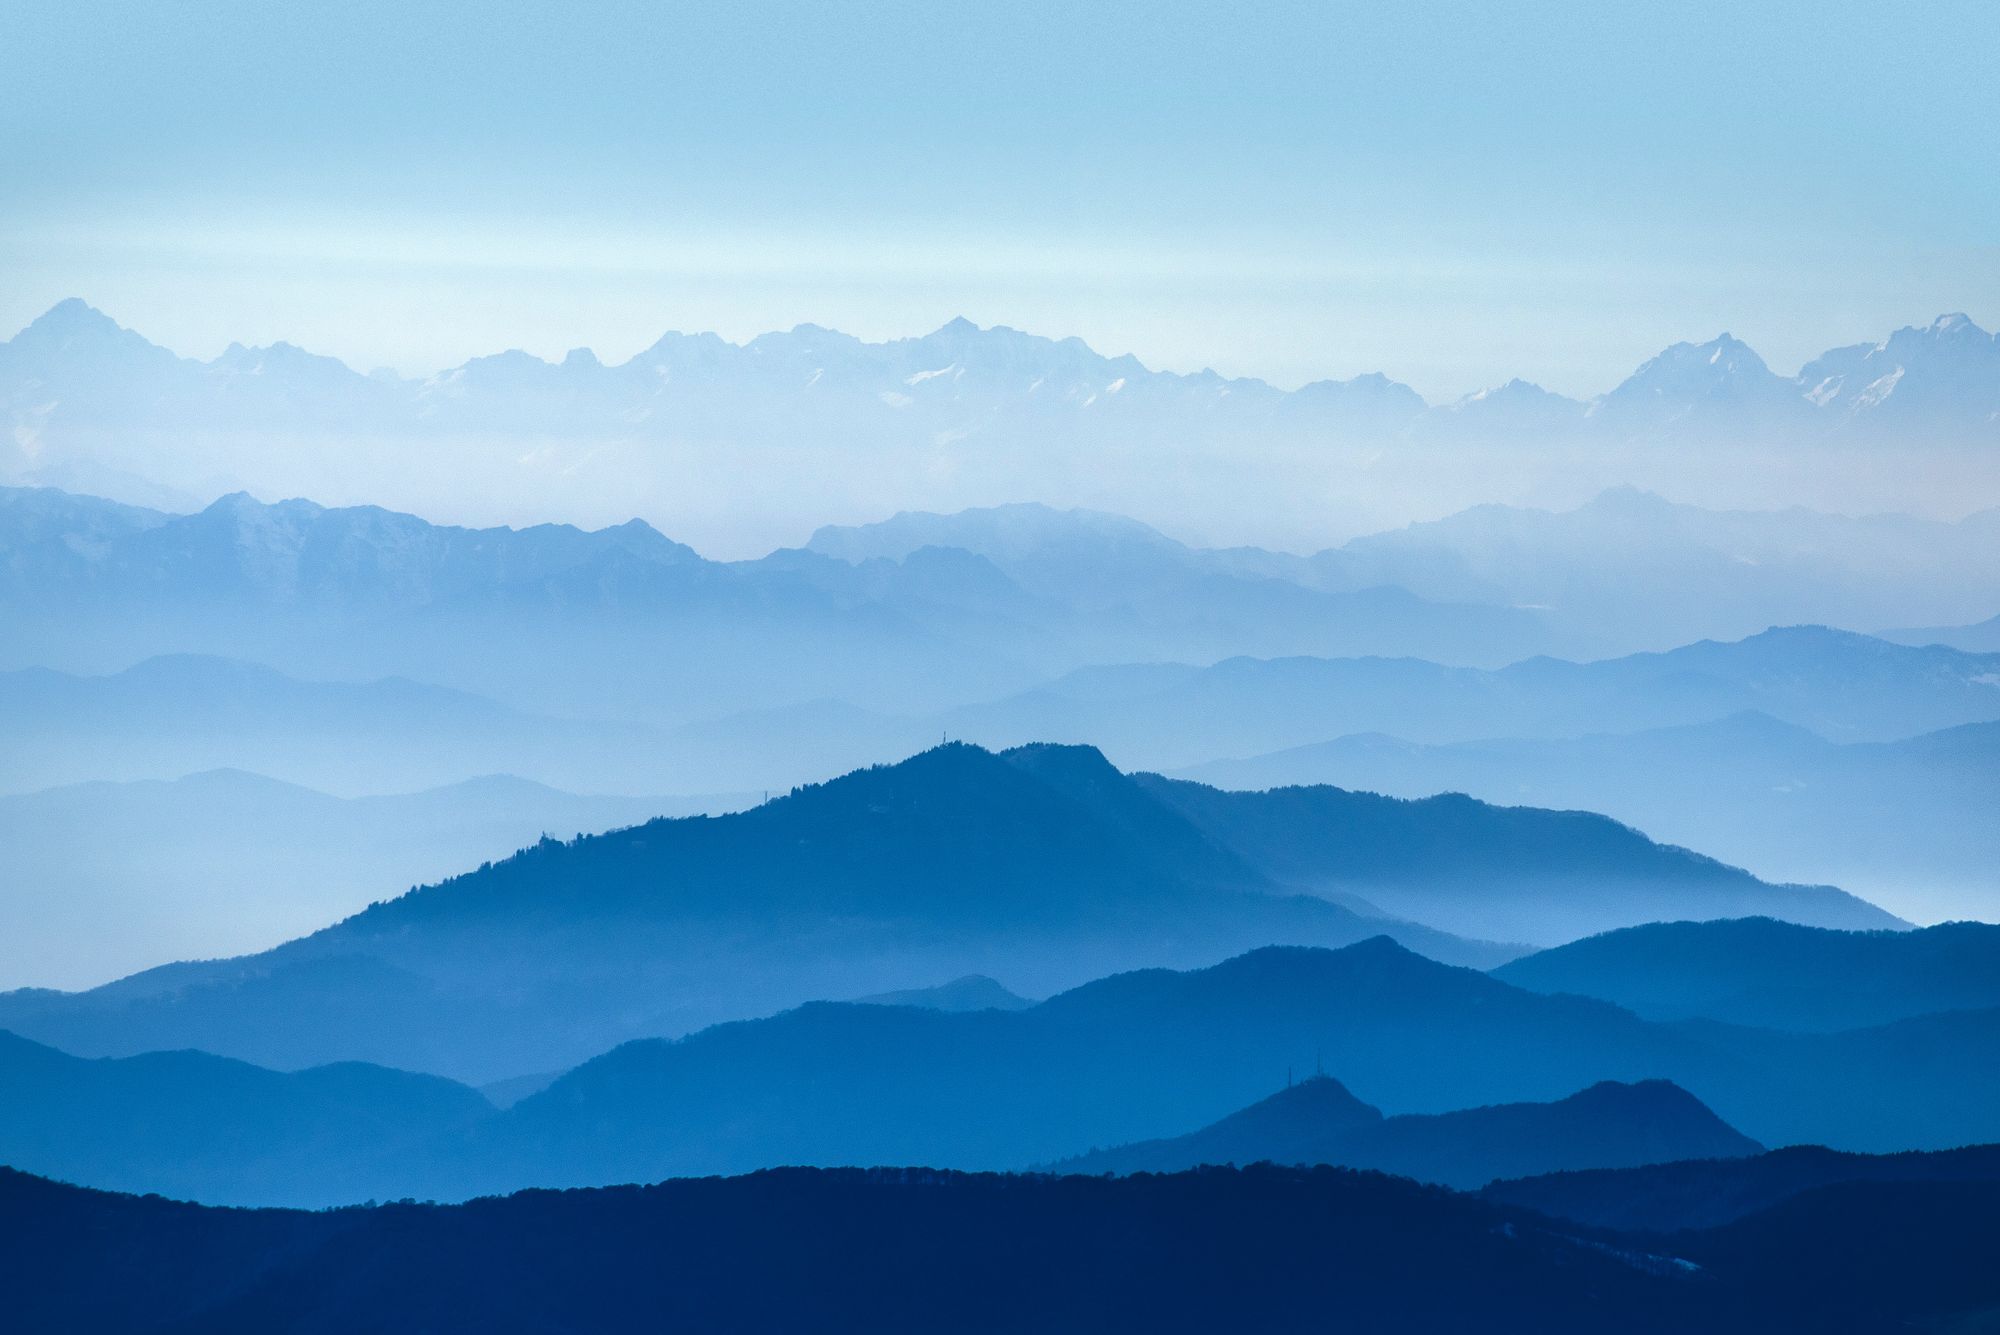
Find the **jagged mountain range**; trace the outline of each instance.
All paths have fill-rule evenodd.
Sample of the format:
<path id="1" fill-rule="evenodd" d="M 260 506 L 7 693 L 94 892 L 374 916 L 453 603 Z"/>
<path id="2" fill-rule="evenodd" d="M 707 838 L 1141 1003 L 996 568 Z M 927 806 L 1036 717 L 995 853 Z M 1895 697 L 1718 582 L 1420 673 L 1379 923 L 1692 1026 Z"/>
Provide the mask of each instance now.
<path id="1" fill-rule="evenodd" d="M 873 344 L 811 324 L 733 344 L 711 334 L 670 333 L 622 364 L 608 365 L 583 348 L 552 364 L 518 350 L 482 357 L 422 379 L 362 373 L 284 342 L 254 349 L 237 344 L 207 362 L 176 357 L 74 297 L 55 306 L 0 347 L 0 384 L 16 441 L 53 437 L 70 425 L 116 429 L 166 415 L 195 429 L 311 427 L 389 433 L 418 423 L 435 431 L 664 436 L 724 430 L 806 404 L 831 417 L 863 412 L 882 421 L 884 433 L 992 437 L 1018 421 L 1048 424 L 1086 414 L 1231 413 L 1252 419 L 1303 418 L 1332 433 L 1387 438 L 1413 434 L 1515 435 L 1589 431 L 1620 439 L 1707 428 L 1832 432 L 1923 430 L 1992 441 L 2000 431 L 2000 342 L 1960 313 L 1897 331 L 1881 342 L 1832 349 L 1789 378 L 1774 372 L 1748 346 L 1725 333 L 1705 343 L 1676 343 L 1590 403 L 1565 398 L 1520 380 L 1440 406 L 1380 374 L 1319 381 L 1287 393 L 1258 380 L 1151 370 L 1131 356 L 1104 357 L 1076 338 L 1053 339 L 957 319 L 926 335 Z"/>
<path id="2" fill-rule="evenodd" d="M 927 336 L 873 345 L 810 326 L 734 345 L 709 335 L 671 335 L 618 367 L 580 351 L 554 364 L 514 351 L 420 380 L 364 374 L 284 344 L 194 362 L 160 348 L 79 302 L 64 302 L 0 347 L 0 481 L 48 484 L 171 509 L 196 508 L 235 490 L 344 504 L 383 503 L 477 524 L 563 519 L 596 526 L 643 514 L 704 548 L 739 555 L 792 541 L 816 524 L 872 518 L 888 508 L 949 509 L 1032 499 L 1137 513 L 1225 542 L 1305 547 L 1502 497 L 1555 505 L 1620 482 L 1647 485 L 1711 502 L 1937 509 L 1942 494 L 1967 508 L 1995 504 L 1986 454 L 2000 432 L 2000 355 L 1992 337 L 1959 316 L 1896 333 L 1879 347 L 1836 350 L 1795 379 L 1777 375 L 1733 338 L 1675 346 L 1589 405 L 1519 383 L 1437 407 L 1379 375 L 1282 391 L 1258 381 L 1150 371 L 1130 357 L 1104 358 L 1083 344 L 957 321 Z M 1908 463 L 1885 471 L 1881 455 L 1893 446 Z"/>

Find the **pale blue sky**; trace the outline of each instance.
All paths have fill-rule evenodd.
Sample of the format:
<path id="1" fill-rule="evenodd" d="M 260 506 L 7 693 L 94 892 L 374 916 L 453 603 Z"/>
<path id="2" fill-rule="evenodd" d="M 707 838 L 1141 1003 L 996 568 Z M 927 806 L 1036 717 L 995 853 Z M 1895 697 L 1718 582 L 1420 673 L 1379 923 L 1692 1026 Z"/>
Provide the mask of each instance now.
<path id="1" fill-rule="evenodd" d="M 0 11 L 0 327 L 14 328 L 63 295 L 80 295 L 177 351 L 210 356 L 230 340 L 293 340 L 358 364 L 422 372 L 509 345 L 552 355 L 579 344 L 622 359 L 668 328 L 713 328 L 733 338 L 811 320 L 874 338 L 925 331 L 955 314 L 1085 339 L 1161 366 L 1261 375 L 1282 384 L 1379 368 L 1441 398 L 1521 374 L 1574 394 L 1599 392 L 1664 343 L 1732 330 L 1786 372 L 1818 350 L 1961 308 L 1990 327 L 2000 318 L 2000 7 L 1990 3 L 1318 4 L 479 4 L 173 5 L 20 0 Z"/>

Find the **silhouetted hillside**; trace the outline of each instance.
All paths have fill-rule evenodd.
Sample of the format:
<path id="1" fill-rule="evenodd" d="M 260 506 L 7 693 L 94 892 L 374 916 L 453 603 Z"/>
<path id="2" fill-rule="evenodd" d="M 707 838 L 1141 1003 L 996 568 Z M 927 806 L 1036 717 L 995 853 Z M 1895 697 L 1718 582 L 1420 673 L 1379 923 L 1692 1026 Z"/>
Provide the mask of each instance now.
<path id="1" fill-rule="evenodd" d="M 1958 922 L 1908 932 L 1840 932 L 1759 918 L 1725 922 L 1665 922 L 1613 931 L 1525 957 L 1495 970 L 1496 976 L 1533 991 L 1598 996 L 1652 1018 L 1673 1019 L 1695 1016 L 1760 1027 L 1828 1031 L 1880 1024 L 1934 1012 L 2000 1007 L 2000 925 Z"/>
<path id="2" fill-rule="evenodd" d="M 8 1296 L 10 1328 L 31 1335 L 373 1330 L 389 1335 L 557 1329 L 591 1335 L 645 1328 L 733 1331 L 1273 1331 L 1317 1328 L 1433 1335 L 1473 1330 L 1598 1335 L 1605 1331 L 1757 1335 L 1787 1329 L 1855 1335 L 1918 1327 L 2000 1303 L 1988 1228 L 2000 1189 L 1978 1182 L 1903 1184 L 1893 1191 L 1837 1189 L 1720 1230 L 1661 1242 L 1554 1223 L 1528 1212 L 1375 1174 L 1266 1167 L 1124 1178 L 970 1176 L 919 1169 L 780 1172 L 579 1192 L 531 1192 L 459 1206 L 395 1205 L 321 1213 L 228 1211 L 80 1190 L 0 1169 L 0 1282 Z"/>
<path id="3" fill-rule="evenodd" d="M 1739 1277 L 1750 1309 L 1761 1314 L 1764 1330 L 1881 1331 L 1920 1329 L 1967 1330 L 1991 1322 L 2000 1292 L 1992 1262 L 1995 1218 L 2000 1218 L 2000 1184 L 1989 1181 L 1862 1181 L 1817 1188 L 1760 1213 L 1704 1234 L 1676 1236 L 1674 1252 L 1710 1272 Z"/>
<path id="4" fill-rule="evenodd" d="M 1354 1098 L 1332 1077 L 1316 1076 L 1189 1135 L 1095 1152 L 1053 1165 L 1057 1171 L 1088 1173 L 1174 1172 L 1206 1164 L 1331 1164 L 1377 1170 L 1466 1190 L 1501 1177 L 1584 1167 L 1605 1168 L 1757 1153 L 1762 1147 L 1731 1129 L 1693 1097 L 1668 1082 L 1600 1083 L 1556 1102 L 1496 1105 L 1438 1114 L 1410 1114 L 1387 1118 Z"/>

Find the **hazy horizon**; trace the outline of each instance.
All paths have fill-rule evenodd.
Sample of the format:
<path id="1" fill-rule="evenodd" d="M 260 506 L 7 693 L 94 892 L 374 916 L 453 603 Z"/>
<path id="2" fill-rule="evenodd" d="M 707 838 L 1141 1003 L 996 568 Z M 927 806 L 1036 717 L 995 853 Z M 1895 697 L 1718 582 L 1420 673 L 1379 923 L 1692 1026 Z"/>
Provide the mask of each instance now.
<path id="1" fill-rule="evenodd" d="M 578 345 L 621 359 L 668 327 L 717 330 L 733 340 L 811 320 L 876 340 L 967 319 L 1070 333 L 1174 371 L 1259 377 L 1284 386 L 1378 370 L 1444 400 L 1521 376 L 1573 397 L 1594 394 L 1662 346 L 1732 331 L 1785 371 L 1818 352 L 1951 311 L 2000 321 L 2000 147 L 1971 128 L 2000 118 L 1983 54 L 2000 45 L 2000 17 L 1988 5 L 1933 5 L 1885 26 L 1861 3 L 1620 9 L 1429 4 L 1384 11 L 1284 2 L 1207 15 L 1135 5 L 962 7 L 947 26 L 921 7 L 579 5 L 554 14 L 354 3 L 322 14 L 219 6 L 174 11 L 102 1 L 0 16 L 4 45 L 34 55 L 0 93 L 13 133 L 0 151 L 11 202 L 0 235 L 0 323 L 18 325 L 63 296 L 81 294 L 189 353 L 289 339 L 370 368 L 420 373 L 505 345 L 553 358 Z"/>
<path id="2" fill-rule="evenodd" d="M 1411 389 L 1377 376 L 1287 391 L 1256 381 L 1180 375 L 1058 329 L 985 328 L 960 319 L 913 337 L 874 343 L 816 324 L 739 343 L 670 333 L 625 364 L 589 356 L 550 362 L 496 348 L 421 380 L 379 380 L 306 344 L 303 357 L 237 343 L 215 360 L 153 364 L 130 334 L 159 346 L 152 331 L 69 297 L 1 345 L 0 392 L 13 402 L 13 441 L 0 441 L 0 477 L 184 511 L 234 492 L 340 506 L 373 504 L 472 527 L 562 522 L 596 529 L 636 517 L 718 559 L 745 559 L 804 542 L 819 526 L 1026 502 L 1130 515 L 1198 546 L 1254 546 L 1303 554 L 1488 503 L 1565 511 L 1621 486 L 1712 509 L 1779 510 L 1799 504 L 1833 514 L 1895 513 L 1954 520 L 2000 505 L 2000 471 L 1991 468 L 2000 342 L 1959 315 L 1877 334 L 1859 349 L 1830 349 L 1807 377 L 1785 377 L 1739 340 L 1660 348 L 1588 404 L 1515 384 L 1464 402 L 1427 404 Z"/>
<path id="3" fill-rule="evenodd" d="M 57 309 L 77 302 L 186 360 L 208 363 L 224 357 L 233 349 L 290 346 L 316 356 L 330 357 L 362 375 L 392 375 L 401 380 L 428 381 L 479 359 L 522 352 L 549 366 L 558 366 L 574 354 L 587 353 L 602 365 L 615 368 L 637 359 L 662 341 L 679 337 L 716 338 L 739 350 L 763 339 L 818 330 L 851 338 L 871 348 L 917 342 L 965 323 L 983 332 L 1010 332 L 1058 344 L 1075 340 L 1108 362 L 1131 358 L 1150 372 L 1185 377 L 1213 374 L 1226 379 L 1260 383 L 1287 394 L 1310 384 L 1379 376 L 1414 389 L 1429 407 L 1448 407 L 1519 381 L 1588 404 L 1617 388 L 1647 361 L 1671 347 L 1735 339 L 1762 355 L 1755 343 L 1723 327 L 1674 338 L 1591 390 L 1560 391 L 1519 370 L 1460 394 L 1428 394 L 1379 366 L 1297 382 L 1283 382 L 1249 372 L 1229 373 L 1210 363 L 1188 366 L 1154 364 L 1133 348 L 1102 345 L 1071 331 L 980 322 L 959 311 L 933 325 L 895 330 L 869 337 L 827 320 L 807 318 L 783 327 L 758 328 L 735 336 L 713 328 L 662 325 L 650 336 L 612 353 L 586 341 L 545 353 L 514 343 L 478 347 L 452 362 L 406 369 L 358 361 L 283 335 L 258 344 L 236 336 L 219 345 L 194 350 L 167 342 L 86 294 L 71 292 L 32 314 L 0 338 L 3 343 Z M 1827 342 L 1802 355 L 1796 367 L 1764 359 L 1772 373 L 1793 378 L 1817 355 L 1846 346 L 1879 346 L 1894 332 L 1923 329 L 1959 317 L 1990 333 L 1990 324 L 1962 309 L 1946 309 L 1853 339 Z"/>

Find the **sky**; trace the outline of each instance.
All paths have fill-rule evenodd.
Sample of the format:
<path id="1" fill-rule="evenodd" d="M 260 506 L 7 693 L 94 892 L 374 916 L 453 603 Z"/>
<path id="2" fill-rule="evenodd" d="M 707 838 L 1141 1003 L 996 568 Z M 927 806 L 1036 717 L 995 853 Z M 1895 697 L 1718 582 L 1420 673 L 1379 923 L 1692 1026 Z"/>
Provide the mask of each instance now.
<path id="1" fill-rule="evenodd" d="M 1280 385 L 1381 370 L 1440 400 L 1520 376 L 1580 397 L 1603 391 L 1668 342 L 1734 332 L 1786 374 L 1817 352 L 1961 309 L 1989 328 L 2000 322 L 2000 7 L 1990 3 L 1306 4 L 477 4 L 201 5 L 14 0 L 0 14 L 0 331 L 73 294 L 188 356 L 285 339 L 356 364 L 422 374 L 509 346 L 553 357 L 576 345 L 620 361 L 672 328 L 739 338 L 811 321 L 874 339 L 926 332 L 956 315 L 1089 342 L 1166 369 L 1260 376 Z"/>

